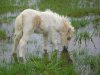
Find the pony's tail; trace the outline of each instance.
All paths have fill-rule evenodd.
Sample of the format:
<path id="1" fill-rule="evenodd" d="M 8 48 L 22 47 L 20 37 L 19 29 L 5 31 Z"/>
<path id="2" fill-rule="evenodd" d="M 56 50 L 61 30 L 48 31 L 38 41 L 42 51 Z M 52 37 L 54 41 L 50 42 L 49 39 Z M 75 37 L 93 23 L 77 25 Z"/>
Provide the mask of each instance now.
<path id="1" fill-rule="evenodd" d="M 15 35 L 17 35 L 18 33 L 18 35 L 23 33 L 23 15 L 21 14 L 16 18 L 15 25 Z"/>

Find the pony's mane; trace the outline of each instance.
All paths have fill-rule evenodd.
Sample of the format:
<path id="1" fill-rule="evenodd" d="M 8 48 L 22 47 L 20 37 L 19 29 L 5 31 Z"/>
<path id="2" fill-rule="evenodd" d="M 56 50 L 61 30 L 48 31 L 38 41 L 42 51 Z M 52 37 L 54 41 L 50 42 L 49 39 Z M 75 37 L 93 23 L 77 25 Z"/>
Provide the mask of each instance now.
<path id="1" fill-rule="evenodd" d="M 61 18 L 66 21 L 70 24 L 71 24 L 70 20 L 67 16 L 65 17 L 66 16 L 61 16 L 57 13 L 50 10 L 51 9 L 46 9 L 45 12 L 47 12 L 56 16 L 60 18 Z"/>
<path id="2" fill-rule="evenodd" d="M 66 19 L 64 16 L 62 16 L 55 12 L 50 10 L 51 9 L 46 9 L 45 12 L 49 12 L 48 13 L 53 15 L 59 18 Z"/>

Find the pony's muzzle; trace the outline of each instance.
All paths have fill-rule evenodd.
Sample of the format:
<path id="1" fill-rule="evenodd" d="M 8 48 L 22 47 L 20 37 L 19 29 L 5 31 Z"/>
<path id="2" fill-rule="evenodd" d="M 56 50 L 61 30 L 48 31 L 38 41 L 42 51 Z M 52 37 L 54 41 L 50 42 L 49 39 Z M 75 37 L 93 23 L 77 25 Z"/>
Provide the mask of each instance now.
<path id="1" fill-rule="evenodd" d="M 68 50 L 68 46 L 64 46 L 63 49 L 64 50 Z"/>
<path id="2" fill-rule="evenodd" d="M 67 40 L 71 40 L 71 37 L 68 37 Z"/>

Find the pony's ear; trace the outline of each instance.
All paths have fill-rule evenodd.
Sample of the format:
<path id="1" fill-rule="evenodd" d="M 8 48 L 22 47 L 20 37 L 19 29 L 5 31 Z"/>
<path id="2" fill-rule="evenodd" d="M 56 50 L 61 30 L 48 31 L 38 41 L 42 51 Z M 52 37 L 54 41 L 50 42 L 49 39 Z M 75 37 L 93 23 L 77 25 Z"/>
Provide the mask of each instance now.
<path id="1" fill-rule="evenodd" d="M 71 28 L 68 28 L 68 33 L 71 32 Z"/>
<path id="2" fill-rule="evenodd" d="M 68 33 L 74 33 L 75 31 L 74 27 L 70 27 L 72 28 L 68 28 Z"/>
<path id="3" fill-rule="evenodd" d="M 75 29 L 76 28 L 72 27 L 72 32 L 75 33 Z"/>

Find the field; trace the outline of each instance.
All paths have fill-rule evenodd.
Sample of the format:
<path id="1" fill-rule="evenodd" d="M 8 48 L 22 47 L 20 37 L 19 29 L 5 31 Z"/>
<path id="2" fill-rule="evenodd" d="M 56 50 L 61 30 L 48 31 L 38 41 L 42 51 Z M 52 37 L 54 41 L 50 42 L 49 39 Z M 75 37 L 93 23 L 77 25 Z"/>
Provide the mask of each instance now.
<path id="1" fill-rule="evenodd" d="M 99 75 L 100 73 L 100 28 L 100 0 L 1 0 L 0 3 L 0 75 Z M 71 21 L 73 26 L 74 26 L 76 31 L 70 43 L 68 52 L 64 50 L 62 51 L 61 51 L 52 50 L 51 46 L 48 52 L 41 52 L 42 47 L 41 45 L 43 42 L 41 37 L 36 35 L 36 36 L 30 38 L 32 39 L 28 41 L 27 47 L 25 51 L 26 52 L 26 56 L 24 57 L 25 61 L 25 62 L 21 64 L 14 62 L 11 56 L 11 52 L 13 44 L 14 24 L 16 16 L 22 11 L 28 8 L 30 8 L 43 11 L 47 9 L 51 9 L 52 11 L 56 12 L 61 15 L 68 16 L 69 20 Z"/>

